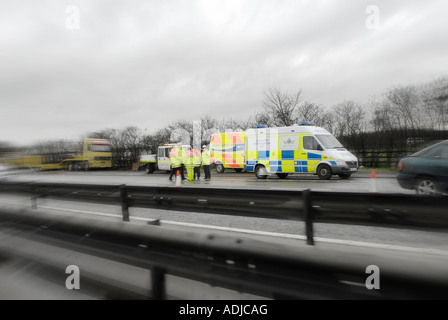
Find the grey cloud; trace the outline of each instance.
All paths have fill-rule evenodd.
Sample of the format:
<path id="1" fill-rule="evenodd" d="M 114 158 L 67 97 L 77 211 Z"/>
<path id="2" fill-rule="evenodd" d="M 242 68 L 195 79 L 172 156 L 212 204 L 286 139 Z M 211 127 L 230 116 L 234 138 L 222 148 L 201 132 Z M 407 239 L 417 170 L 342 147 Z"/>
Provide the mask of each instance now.
<path id="1" fill-rule="evenodd" d="M 62 135 L 75 138 L 87 131 L 135 125 L 152 131 L 179 119 L 195 120 L 207 114 L 219 117 L 247 118 L 260 108 L 263 90 L 272 85 L 291 91 L 302 88 L 305 99 L 330 106 L 348 98 L 365 101 L 394 84 L 424 81 L 447 71 L 442 59 L 447 56 L 448 44 L 443 39 L 447 24 L 444 14 L 448 6 L 444 1 L 375 1 L 380 10 L 383 30 L 370 31 L 365 28 L 365 9 L 372 2 L 351 0 L 337 1 L 149 1 L 85 1 L 29 1 L 2 3 L 0 9 L 5 18 L 0 20 L 1 71 L 0 76 L 0 105 L 3 121 L 0 129 L 1 141 L 6 135 L 20 142 Z M 80 30 L 68 30 L 65 26 L 65 8 L 72 3 L 80 8 Z"/>

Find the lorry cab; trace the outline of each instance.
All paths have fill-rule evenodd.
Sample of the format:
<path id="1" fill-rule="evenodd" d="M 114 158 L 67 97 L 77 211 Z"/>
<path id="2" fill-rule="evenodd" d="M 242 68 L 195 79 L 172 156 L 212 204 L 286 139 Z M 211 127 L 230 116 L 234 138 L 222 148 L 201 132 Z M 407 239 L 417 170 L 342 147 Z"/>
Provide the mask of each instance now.
<path id="1" fill-rule="evenodd" d="M 111 144 L 108 139 L 86 138 L 83 143 L 83 150 L 82 157 L 74 157 L 79 161 L 71 161 L 68 165 L 69 168 L 78 162 L 78 163 L 84 170 L 88 170 L 90 168 L 108 168 L 112 167 L 112 153 Z"/>
<path id="2" fill-rule="evenodd" d="M 160 146 L 158 147 L 157 160 L 157 166 L 159 170 L 165 171 L 169 171 L 171 168 L 171 162 L 169 156 L 172 146 L 164 145 L 165 146 Z"/>
<path id="3" fill-rule="evenodd" d="M 290 174 L 310 173 L 318 175 L 320 179 L 329 179 L 334 175 L 338 175 L 341 179 L 346 179 L 350 177 L 352 173 L 358 171 L 358 161 L 356 157 L 345 148 L 342 145 L 333 135 L 323 128 L 317 127 L 308 122 L 301 122 L 296 125 L 288 127 L 266 128 L 260 128 L 250 129 L 247 131 L 246 146 L 246 171 L 255 173 L 258 179 L 263 179 L 270 175 L 275 174 L 281 178 L 285 178 Z"/>

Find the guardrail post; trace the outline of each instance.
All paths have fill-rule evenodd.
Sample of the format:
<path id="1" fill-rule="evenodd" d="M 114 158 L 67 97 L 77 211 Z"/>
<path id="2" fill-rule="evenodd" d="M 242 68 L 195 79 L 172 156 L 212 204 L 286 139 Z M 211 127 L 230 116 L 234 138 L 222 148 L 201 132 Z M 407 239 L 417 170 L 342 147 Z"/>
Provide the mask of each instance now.
<path id="1" fill-rule="evenodd" d="M 121 201 L 122 211 L 123 221 L 129 222 L 130 221 L 129 214 L 129 205 L 128 194 L 127 190 L 126 185 L 120 185 L 119 188 Z"/>
<path id="2" fill-rule="evenodd" d="M 305 224 L 306 230 L 307 244 L 310 245 L 314 245 L 314 239 L 313 218 L 313 212 L 311 196 L 311 192 L 308 188 L 302 192 L 302 196 L 304 212 Z"/>
<path id="3" fill-rule="evenodd" d="M 165 300 L 165 271 L 163 268 L 159 267 L 155 267 L 151 270 L 152 286 L 152 298 L 155 300 Z"/>

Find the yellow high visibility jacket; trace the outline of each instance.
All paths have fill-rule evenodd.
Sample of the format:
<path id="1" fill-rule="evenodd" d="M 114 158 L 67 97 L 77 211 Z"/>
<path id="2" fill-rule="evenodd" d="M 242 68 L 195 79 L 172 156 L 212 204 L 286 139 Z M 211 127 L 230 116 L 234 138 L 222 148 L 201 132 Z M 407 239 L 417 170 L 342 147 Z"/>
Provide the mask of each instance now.
<path id="1" fill-rule="evenodd" d="M 195 149 L 193 151 L 193 162 L 194 166 L 200 166 L 201 164 L 201 152 L 199 150 Z"/>
<path id="2" fill-rule="evenodd" d="M 210 151 L 208 150 L 204 150 L 206 151 L 202 152 L 202 164 L 205 165 L 210 165 Z"/>
<path id="3" fill-rule="evenodd" d="M 189 151 L 187 150 L 185 150 L 181 149 L 181 156 L 182 164 L 186 165 L 190 163 Z"/>
<path id="4" fill-rule="evenodd" d="M 187 153 L 187 165 L 192 167 L 193 165 L 193 151 L 191 150 L 190 149 Z"/>
<path id="5" fill-rule="evenodd" d="M 181 166 L 182 162 L 176 149 L 173 148 L 171 152 L 170 153 L 170 159 L 172 168 L 177 168 Z"/>

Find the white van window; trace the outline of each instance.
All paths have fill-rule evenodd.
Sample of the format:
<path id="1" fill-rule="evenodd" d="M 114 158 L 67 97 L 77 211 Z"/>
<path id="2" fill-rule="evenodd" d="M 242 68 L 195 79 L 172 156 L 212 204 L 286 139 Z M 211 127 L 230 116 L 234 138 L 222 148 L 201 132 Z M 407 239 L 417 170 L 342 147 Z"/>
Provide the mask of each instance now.
<path id="1" fill-rule="evenodd" d="M 317 139 L 321 142 L 322 146 L 326 149 L 333 149 L 340 148 L 344 148 L 342 145 L 334 136 L 330 135 L 316 135 Z"/>
<path id="2" fill-rule="evenodd" d="M 316 139 L 312 136 L 304 136 L 303 139 L 303 147 L 304 149 L 313 150 L 318 150 L 318 146 L 319 144 Z"/>

